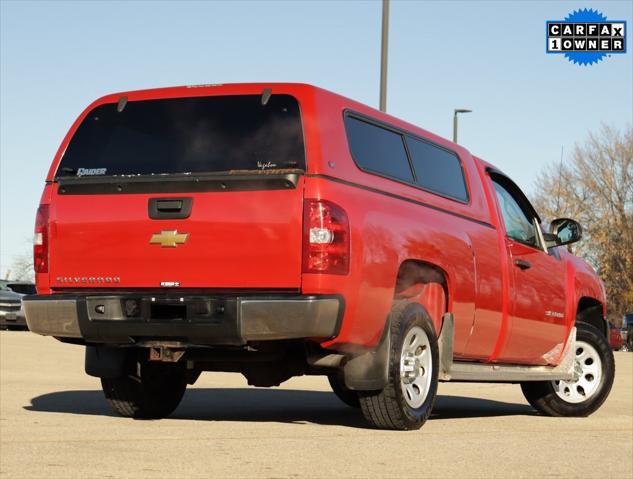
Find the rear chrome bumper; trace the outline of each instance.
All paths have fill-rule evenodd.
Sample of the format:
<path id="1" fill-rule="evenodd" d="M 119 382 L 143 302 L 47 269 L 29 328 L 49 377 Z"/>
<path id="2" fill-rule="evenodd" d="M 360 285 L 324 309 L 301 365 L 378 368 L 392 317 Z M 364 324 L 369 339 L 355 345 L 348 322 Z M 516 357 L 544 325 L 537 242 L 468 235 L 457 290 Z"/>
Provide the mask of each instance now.
<path id="1" fill-rule="evenodd" d="M 72 296 L 59 294 L 46 296 L 26 296 L 23 301 L 29 330 L 38 334 L 66 338 L 83 339 L 87 342 L 128 344 L 147 339 L 175 339 L 201 345 L 241 345 L 251 341 L 261 341 L 306 338 L 334 338 L 338 333 L 344 307 L 342 298 L 335 296 L 210 296 L 198 295 L 192 296 L 128 294 L 113 294 Z"/>
<path id="2" fill-rule="evenodd" d="M 28 301 L 24 298 L 23 303 L 27 320 L 27 324 L 30 331 L 38 334 L 74 338 L 81 338 L 81 333 L 79 327 L 77 311 L 77 304 L 76 300 L 59 300 L 55 299 L 47 300 Z"/>

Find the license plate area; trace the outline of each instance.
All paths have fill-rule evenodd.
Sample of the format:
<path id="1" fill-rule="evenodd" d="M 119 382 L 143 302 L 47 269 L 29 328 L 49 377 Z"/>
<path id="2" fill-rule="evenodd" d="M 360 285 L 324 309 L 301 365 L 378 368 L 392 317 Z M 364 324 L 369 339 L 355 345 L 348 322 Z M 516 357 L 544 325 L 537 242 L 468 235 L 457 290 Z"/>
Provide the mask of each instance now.
<path id="1" fill-rule="evenodd" d="M 158 321 L 163 321 L 186 320 L 188 316 L 187 311 L 187 305 L 180 302 L 176 303 L 170 302 L 155 302 L 150 303 L 150 319 Z"/>
<path id="2" fill-rule="evenodd" d="M 228 301 L 222 298 L 206 297 L 166 297 L 144 296 L 101 296 L 86 298 L 86 306 L 89 320 L 95 322 L 101 321 L 148 322 L 162 323 L 166 322 L 211 323 L 218 323 L 224 320 L 227 307 L 235 307 L 235 301 Z"/>

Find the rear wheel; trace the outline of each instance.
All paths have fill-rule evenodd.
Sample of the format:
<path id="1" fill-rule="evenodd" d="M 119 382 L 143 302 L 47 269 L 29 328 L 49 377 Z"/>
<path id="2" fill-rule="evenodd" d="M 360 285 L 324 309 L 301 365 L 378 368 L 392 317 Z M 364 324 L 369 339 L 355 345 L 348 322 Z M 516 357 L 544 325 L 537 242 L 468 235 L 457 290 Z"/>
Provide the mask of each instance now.
<path id="1" fill-rule="evenodd" d="M 328 376 L 328 380 L 332 389 L 335 394 L 342 402 L 351 407 L 358 408 L 360 407 L 360 403 L 358 395 L 356 391 L 348 389 L 345 385 L 344 379 L 340 373 L 336 373 Z"/>
<path id="2" fill-rule="evenodd" d="M 116 412 L 125 417 L 152 419 L 164 418 L 173 412 L 179 404 L 185 392 L 187 383 L 184 368 L 177 364 L 152 363 L 145 361 L 132 363 L 127 375 L 115 378 L 102 378 L 101 383 L 107 401 Z"/>
<path id="3" fill-rule="evenodd" d="M 588 416 L 597 410 L 607 398 L 613 383 L 615 372 L 615 365 L 612 351 L 605 337 L 594 326 L 583 323 L 577 323 L 577 338 L 575 346 L 575 358 L 576 378 L 569 381 L 526 382 L 521 384 L 522 391 L 529 403 L 537 410 L 547 415 L 554 416 Z"/>
<path id="4" fill-rule="evenodd" d="M 361 408 L 366 419 L 377 428 L 384 429 L 410 430 L 419 429 L 426 421 L 430 415 L 437 393 L 439 359 L 437 339 L 432 321 L 424 308 L 417 303 L 399 302 L 393 305 L 388 324 L 391 329 L 390 354 L 387 386 L 379 391 L 368 391 L 359 393 Z"/>

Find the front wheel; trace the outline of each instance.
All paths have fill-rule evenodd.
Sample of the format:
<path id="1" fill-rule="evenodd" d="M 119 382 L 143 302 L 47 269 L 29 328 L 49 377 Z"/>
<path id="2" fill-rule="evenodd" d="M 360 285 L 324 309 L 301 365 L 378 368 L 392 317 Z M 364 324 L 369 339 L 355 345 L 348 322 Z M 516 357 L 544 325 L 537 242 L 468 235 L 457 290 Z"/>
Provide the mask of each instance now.
<path id="1" fill-rule="evenodd" d="M 104 394 L 111 407 L 122 416 L 140 419 L 157 419 L 166 417 L 174 411 L 179 404 L 184 394 L 187 384 L 184 368 L 177 364 L 151 363 L 147 361 L 136 361 L 131 364 L 127 375 L 114 378 L 102 378 L 101 381 Z"/>
<path id="2" fill-rule="evenodd" d="M 530 404 L 541 413 L 551 416 L 588 416 L 597 410 L 605 401 L 611 389 L 615 373 L 615 364 L 612 351 L 604 335 L 593 326 L 583 323 L 577 323 L 577 337 L 575 345 L 575 357 L 576 379 L 568 381 L 526 382 L 521 384 L 522 392 Z"/>
<path id="3" fill-rule="evenodd" d="M 437 339 L 434 327 L 429 315 L 421 305 L 402 301 L 394 304 L 389 317 L 388 325 L 391 329 L 390 353 L 387 385 L 383 390 L 359 392 L 361 409 L 366 419 L 374 426 L 381 429 L 412 430 L 419 429 L 429 417 L 435 400 L 437 390 L 439 358 Z"/>

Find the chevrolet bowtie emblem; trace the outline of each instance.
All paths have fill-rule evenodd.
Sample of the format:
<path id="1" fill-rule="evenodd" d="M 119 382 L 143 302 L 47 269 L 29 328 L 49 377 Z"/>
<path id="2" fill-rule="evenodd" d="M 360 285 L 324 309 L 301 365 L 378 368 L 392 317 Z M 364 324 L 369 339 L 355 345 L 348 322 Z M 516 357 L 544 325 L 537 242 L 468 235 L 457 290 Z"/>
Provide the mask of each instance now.
<path id="1" fill-rule="evenodd" d="M 150 244 L 159 244 L 163 247 L 170 247 L 175 248 L 179 244 L 184 244 L 187 240 L 190 234 L 186 233 L 180 233 L 176 230 L 163 230 L 159 233 L 153 234 L 150 240 Z"/>

